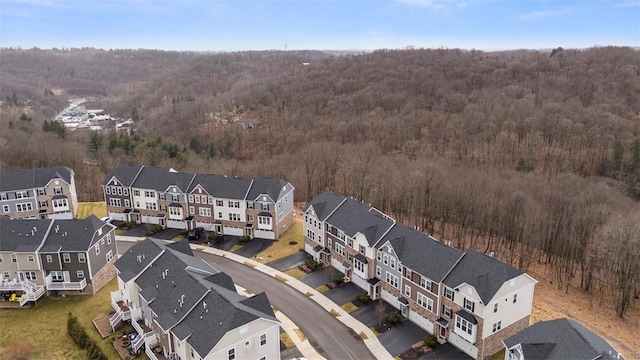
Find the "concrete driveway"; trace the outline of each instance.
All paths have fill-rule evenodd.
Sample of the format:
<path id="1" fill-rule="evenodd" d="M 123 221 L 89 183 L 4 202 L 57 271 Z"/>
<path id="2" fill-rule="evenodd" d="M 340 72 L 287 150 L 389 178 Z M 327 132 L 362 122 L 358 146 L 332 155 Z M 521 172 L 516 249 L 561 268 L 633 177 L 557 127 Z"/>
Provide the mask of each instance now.
<path id="1" fill-rule="evenodd" d="M 139 224 L 134 227 L 129 229 L 124 232 L 123 236 L 142 237 L 146 237 L 149 230 L 153 225 Z M 181 229 L 175 229 L 165 228 L 167 229 L 162 229 L 151 236 L 154 238 L 166 240 L 170 240 L 180 235 Z"/>
<path id="2" fill-rule="evenodd" d="M 229 251 L 232 247 L 238 243 L 239 238 L 238 236 L 226 235 L 222 235 L 216 239 L 215 242 L 212 243 L 212 247 L 227 251 Z"/>
<path id="3" fill-rule="evenodd" d="M 317 270 L 303 276 L 298 279 L 312 288 L 316 288 L 322 285 L 324 285 L 330 282 L 328 275 L 324 269 L 322 270 Z"/>
<path id="4" fill-rule="evenodd" d="M 423 341 L 428 334 L 427 332 L 413 323 L 405 319 L 404 321 L 379 335 L 378 338 L 382 345 L 390 352 L 392 356 L 397 356 L 412 348 L 412 345 L 420 341 Z"/>
<path id="5" fill-rule="evenodd" d="M 248 258 L 252 258 L 273 244 L 273 240 L 255 238 L 250 240 L 244 244 L 242 248 L 238 249 L 235 253 L 241 256 Z"/>
<path id="6" fill-rule="evenodd" d="M 467 355 L 453 346 L 449 342 L 444 344 L 438 344 L 435 349 L 421 356 L 418 360 L 472 360 L 472 358 Z"/>
<path id="7" fill-rule="evenodd" d="M 378 300 L 369 303 L 360 307 L 352 312 L 350 314 L 359 321 L 364 324 L 368 327 L 377 326 L 380 322 L 379 316 L 376 312 L 375 308 L 378 303 Z M 386 314 L 397 310 L 389 304 L 383 300 L 383 304 L 385 305 L 385 309 L 384 313 Z"/>
<path id="8" fill-rule="evenodd" d="M 308 258 L 309 260 L 309 255 L 302 251 L 284 258 L 267 263 L 266 265 L 283 272 L 290 269 L 297 267 L 303 264 Z"/>
<path id="9" fill-rule="evenodd" d="M 335 303 L 339 305 L 342 305 L 356 299 L 358 295 L 365 292 L 356 285 L 352 283 L 346 283 L 329 290 L 323 294 L 330 299 Z"/>

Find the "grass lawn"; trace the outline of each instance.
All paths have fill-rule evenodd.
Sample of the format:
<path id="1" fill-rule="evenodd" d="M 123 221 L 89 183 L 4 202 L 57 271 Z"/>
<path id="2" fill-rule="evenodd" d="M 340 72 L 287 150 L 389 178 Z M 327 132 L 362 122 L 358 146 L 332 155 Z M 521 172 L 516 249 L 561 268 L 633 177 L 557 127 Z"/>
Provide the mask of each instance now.
<path id="1" fill-rule="evenodd" d="M 275 260 L 280 259 L 299 252 L 304 249 L 303 228 L 302 220 L 294 219 L 293 223 L 278 240 L 274 241 L 272 245 L 257 255 L 258 256 L 253 259 L 264 264 Z M 296 245 L 290 245 L 290 241 L 295 241 Z"/>
<path id="2" fill-rule="evenodd" d="M 349 313 L 359 308 L 351 302 L 344 303 L 346 304 L 341 305 L 341 308 L 347 312 L 348 313 Z"/>
<path id="3" fill-rule="evenodd" d="M 74 314 L 89 336 L 97 342 L 109 359 L 119 359 L 109 337 L 103 340 L 92 323 L 93 319 L 107 314 L 112 310 L 109 292 L 117 290 L 117 281 L 113 279 L 95 295 L 58 297 L 44 297 L 37 305 L 24 309 L 0 309 L 0 353 L 7 355 L 4 350 L 17 343 L 28 344 L 31 359 L 86 359 L 86 350 L 78 348 L 67 333 L 66 327 L 67 315 L 70 310 Z"/>
<path id="4" fill-rule="evenodd" d="M 297 268 L 293 268 L 285 271 L 283 272 L 297 279 L 307 274 L 303 271 Z"/>
<path id="5" fill-rule="evenodd" d="M 503 348 L 502 350 L 498 351 L 498 352 L 491 356 L 491 360 L 504 360 L 505 358 L 505 352 Z"/>
<path id="6" fill-rule="evenodd" d="M 78 207 L 77 218 L 82 219 L 86 218 L 92 214 L 99 218 L 105 217 L 109 214 L 107 214 L 106 206 L 105 202 L 79 202 Z"/>

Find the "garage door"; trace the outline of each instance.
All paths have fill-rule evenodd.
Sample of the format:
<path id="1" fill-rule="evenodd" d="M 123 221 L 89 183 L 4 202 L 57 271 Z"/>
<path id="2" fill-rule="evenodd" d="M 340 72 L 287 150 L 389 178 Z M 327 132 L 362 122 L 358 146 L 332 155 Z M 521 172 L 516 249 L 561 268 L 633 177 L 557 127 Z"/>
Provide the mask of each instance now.
<path id="1" fill-rule="evenodd" d="M 172 220 L 168 220 L 167 222 L 167 226 L 168 228 L 177 229 L 186 229 L 187 227 L 187 223 L 183 221 Z"/>
<path id="2" fill-rule="evenodd" d="M 109 212 L 109 217 L 114 220 L 123 221 L 127 221 L 127 217 L 126 214 L 122 213 L 113 212 Z"/>
<path id="3" fill-rule="evenodd" d="M 399 301 L 398 301 L 396 296 L 386 290 L 382 289 L 381 296 L 383 300 L 384 300 L 392 306 L 398 309 L 400 308 L 400 306 Z"/>
<path id="4" fill-rule="evenodd" d="M 155 224 L 159 224 L 159 218 L 156 216 L 141 215 L 141 221 L 142 223 Z"/>
<path id="5" fill-rule="evenodd" d="M 196 227 L 203 227 L 205 230 L 210 231 L 215 231 L 215 227 L 213 223 L 206 222 L 202 222 L 196 221 Z"/>
<path id="6" fill-rule="evenodd" d="M 243 236 L 243 228 L 225 226 L 224 225 L 223 232 L 226 235 L 228 235 Z"/>
<path id="7" fill-rule="evenodd" d="M 410 311 L 409 316 L 409 320 L 411 321 L 425 330 L 431 334 L 434 334 L 434 323 L 420 315 L 420 314 L 414 311 Z"/>
<path id="8" fill-rule="evenodd" d="M 448 341 L 453 345 L 470 356 L 475 359 L 477 356 L 478 349 L 472 344 L 453 332 L 449 333 Z"/>
<path id="9" fill-rule="evenodd" d="M 275 240 L 275 232 L 271 231 L 261 230 L 255 230 L 254 233 L 254 237 L 264 239 L 268 239 Z"/>

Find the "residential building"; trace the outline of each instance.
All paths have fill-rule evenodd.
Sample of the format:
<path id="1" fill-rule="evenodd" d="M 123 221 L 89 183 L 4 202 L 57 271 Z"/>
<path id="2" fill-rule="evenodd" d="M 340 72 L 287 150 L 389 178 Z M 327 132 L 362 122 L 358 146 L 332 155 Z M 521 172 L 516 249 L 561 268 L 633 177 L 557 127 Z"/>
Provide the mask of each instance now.
<path id="1" fill-rule="evenodd" d="M 165 358 L 189 360 L 214 359 L 280 359 L 279 324 L 275 317 L 265 293 L 258 294 L 248 298 L 237 293 L 232 280 L 228 275 L 218 272 L 205 262 L 194 257 L 187 241 L 169 243 L 147 238 L 126 251 L 116 263 L 119 289 L 111 293 L 112 303 L 115 312 L 110 320 L 113 327 L 122 320 L 130 320 L 139 335 L 131 345 L 136 352 L 144 346 L 147 356 L 151 359 Z"/>
<path id="2" fill-rule="evenodd" d="M 256 178 L 246 179 L 208 174 L 184 173 L 169 169 L 137 165 L 121 165 L 108 174 L 103 184 L 105 200 L 110 217 L 115 220 L 161 225 L 164 228 L 189 229 L 200 227 L 222 234 L 277 239 L 293 221 L 294 207 L 294 187 L 284 180 L 268 178 Z"/>
<path id="3" fill-rule="evenodd" d="M 616 359 L 624 360 L 623 355 L 604 339 L 577 322 L 566 318 L 538 322 L 504 340 L 505 354 L 505 360 L 577 360 L 587 359 L 612 360 Z"/>
<path id="4" fill-rule="evenodd" d="M 448 341 L 474 358 L 485 358 L 500 350 L 502 340 L 529 325 L 535 280 L 528 275 L 494 258 L 469 249 L 464 252 L 447 245 L 428 235 L 399 223 L 373 207 L 331 192 L 325 192 L 312 200 L 304 210 L 304 223 L 305 251 L 318 261 L 331 266 L 344 275 L 345 281 L 352 281 L 374 299 L 381 298 L 399 310 L 401 314 L 430 333 L 438 336 L 440 342 Z"/>
<path id="5" fill-rule="evenodd" d="M 115 227 L 108 223 L 101 221 L 93 215 L 86 219 L 61 220 L 57 219 L 12 219 L 0 216 L 0 273 L 2 277 L 0 284 L 0 291 L 10 291 L 25 295 L 23 305 L 29 301 L 36 301 L 47 291 L 67 294 L 86 293 L 94 294 L 115 275 L 113 265 L 116 256 Z"/>
<path id="6" fill-rule="evenodd" d="M 42 168 L 5 172 L 0 172 L 0 214 L 11 218 L 52 219 L 72 219 L 76 216 L 78 205 L 73 169 L 62 166 Z"/>

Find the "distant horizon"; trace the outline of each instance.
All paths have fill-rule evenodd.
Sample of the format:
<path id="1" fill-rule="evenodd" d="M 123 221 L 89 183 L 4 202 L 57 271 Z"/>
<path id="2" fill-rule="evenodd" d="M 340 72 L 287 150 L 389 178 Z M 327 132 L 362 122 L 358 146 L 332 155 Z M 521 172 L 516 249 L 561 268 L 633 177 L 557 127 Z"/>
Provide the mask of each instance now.
<path id="1" fill-rule="evenodd" d="M 407 46 L 429 49 L 445 48 L 487 51 L 532 50 L 562 48 L 573 49 L 613 46 L 640 48 L 640 0 L 547 0 L 543 1 L 471 0 L 234 0 L 1 0 L 0 31 L 3 48 L 53 48 L 142 49 L 172 51 L 221 52 L 280 50 L 358 51 L 373 51 L 381 49 L 401 49 Z"/>

